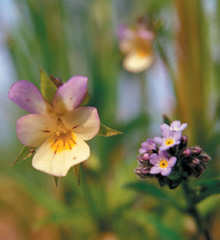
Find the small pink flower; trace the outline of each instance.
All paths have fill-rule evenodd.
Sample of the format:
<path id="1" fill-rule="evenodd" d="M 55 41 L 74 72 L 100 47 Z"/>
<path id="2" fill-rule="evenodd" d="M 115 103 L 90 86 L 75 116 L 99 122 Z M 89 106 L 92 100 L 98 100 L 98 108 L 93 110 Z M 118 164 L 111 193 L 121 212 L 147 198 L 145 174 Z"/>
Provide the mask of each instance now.
<path id="1" fill-rule="evenodd" d="M 31 83 L 25 80 L 19 81 L 13 84 L 7 96 L 19 106 L 30 113 L 18 119 L 16 129 L 18 138 L 24 145 L 32 147 L 38 147 L 38 149 L 32 160 L 32 164 L 34 168 L 41 171 L 58 177 L 65 176 L 71 167 L 88 159 L 90 154 L 90 149 L 85 141 L 89 140 L 95 136 L 98 132 L 100 127 L 100 120 L 98 114 L 97 109 L 93 107 L 79 107 L 85 95 L 87 88 L 87 78 L 82 76 L 73 76 L 70 80 L 59 87 L 54 97 L 52 105 L 46 102 L 37 88 Z"/>

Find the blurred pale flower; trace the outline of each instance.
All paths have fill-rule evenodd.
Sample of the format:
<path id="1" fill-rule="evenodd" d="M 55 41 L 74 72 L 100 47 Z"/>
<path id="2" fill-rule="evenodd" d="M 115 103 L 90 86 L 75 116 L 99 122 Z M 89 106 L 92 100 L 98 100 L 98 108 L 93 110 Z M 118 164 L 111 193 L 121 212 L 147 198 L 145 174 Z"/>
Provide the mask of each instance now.
<path id="1" fill-rule="evenodd" d="M 162 131 L 165 129 L 167 129 L 173 131 L 182 131 L 186 128 L 188 124 L 186 123 L 181 124 L 181 122 L 176 120 L 174 121 L 170 124 L 170 127 L 167 123 L 166 125 L 165 123 L 160 126 Z"/>
<path id="2" fill-rule="evenodd" d="M 100 120 L 98 114 L 97 109 L 93 107 L 79 107 L 87 91 L 87 78 L 82 76 L 73 76 L 70 80 L 59 87 L 54 97 L 52 105 L 46 102 L 37 88 L 31 83 L 25 80 L 19 81 L 13 84 L 9 92 L 8 97 L 18 105 L 30 113 L 18 119 L 16 128 L 18 138 L 24 145 L 32 147 L 39 147 L 33 158 L 32 163 L 33 167 L 45 173 L 60 177 L 61 176 L 65 176 L 71 167 L 87 159 L 90 155 L 90 149 L 85 140 L 88 140 L 92 138 L 98 133 L 100 126 Z"/>
<path id="3" fill-rule="evenodd" d="M 128 71 L 135 73 L 141 72 L 145 70 L 152 64 L 153 60 L 153 52 L 152 48 L 154 36 L 154 33 L 148 30 L 143 22 L 138 22 L 135 28 L 129 28 L 123 25 L 122 24 L 119 28 L 119 32 L 118 33 L 120 41 L 119 45 L 121 53 L 125 54 L 125 57 L 123 61 L 123 67 Z"/>
<path id="4" fill-rule="evenodd" d="M 150 171 L 150 174 L 159 174 L 159 173 L 164 176 L 168 176 L 171 173 L 172 169 L 172 168 L 175 164 L 178 158 L 174 157 L 169 158 L 167 152 L 165 151 L 159 151 L 159 153 L 157 154 L 155 153 L 150 156 L 150 163 L 155 166 L 153 166 Z"/>

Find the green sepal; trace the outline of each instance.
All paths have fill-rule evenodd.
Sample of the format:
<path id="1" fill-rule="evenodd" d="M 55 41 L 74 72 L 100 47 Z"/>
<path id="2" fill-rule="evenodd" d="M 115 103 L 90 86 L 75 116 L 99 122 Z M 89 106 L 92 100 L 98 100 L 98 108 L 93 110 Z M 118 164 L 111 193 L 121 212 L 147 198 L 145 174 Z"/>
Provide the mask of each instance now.
<path id="1" fill-rule="evenodd" d="M 54 181 L 57 188 L 58 185 L 59 177 L 54 176 Z"/>
<path id="2" fill-rule="evenodd" d="M 101 123 L 100 125 L 100 129 L 98 133 L 99 136 L 110 137 L 110 136 L 114 136 L 119 134 L 123 134 L 124 133 L 110 128 Z"/>
<path id="3" fill-rule="evenodd" d="M 53 100 L 54 97 L 57 91 L 57 87 L 56 86 L 53 82 L 48 76 L 46 72 L 41 68 L 40 67 L 40 72 L 41 88 L 41 93 L 44 98 L 48 103 L 52 104 Z"/>
<path id="4" fill-rule="evenodd" d="M 80 105 L 80 106 L 84 106 L 89 102 L 90 98 L 90 96 L 88 92 L 88 88 L 86 92 L 86 93 Z"/>
<path id="5" fill-rule="evenodd" d="M 31 156 L 35 153 L 35 148 L 26 146 L 23 146 L 23 147 L 18 156 L 15 160 L 11 165 L 12 166 L 16 163 L 21 160 L 25 160 L 27 158 Z"/>
<path id="6" fill-rule="evenodd" d="M 171 121 L 167 116 L 167 115 L 164 114 L 163 117 L 163 123 L 165 123 L 169 125 L 170 125 Z"/>
<path id="7" fill-rule="evenodd" d="M 73 166 L 74 173 L 76 177 L 78 185 L 79 187 L 80 185 L 80 164 L 76 164 L 78 165 Z"/>
<path id="8" fill-rule="evenodd" d="M 200 182 L 199 191 L 198 191 L 196 196 L 193 199 L 194 202 L 197 203 L 205 199 L 206 198 L 216 194 L 219 194 L 220 192 L 220 179 L 214 179 L 203 182 Z"/>

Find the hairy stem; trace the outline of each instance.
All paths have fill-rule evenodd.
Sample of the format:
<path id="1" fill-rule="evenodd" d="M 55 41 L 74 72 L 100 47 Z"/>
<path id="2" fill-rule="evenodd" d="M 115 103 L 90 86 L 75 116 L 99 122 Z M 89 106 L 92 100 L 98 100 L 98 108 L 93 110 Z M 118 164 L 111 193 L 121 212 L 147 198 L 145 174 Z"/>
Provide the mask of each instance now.
<path id="1" fill-rule="evenodd" d="M 197 233 L 195 237 L 192 239 L 198 239 L 200 234 L 203 233 L 206 240 L 211 240 L 211 237 L 208 231 L 209 230 L 205 228 L 203 220 L 197 209 L 195 204 L 193 200 L 194 192 L 189 186 L 186 179 L 182 183 L 183 191 L 186 199 L 187 205 L 187 211 L 194 219 L 197 225 Z"/>

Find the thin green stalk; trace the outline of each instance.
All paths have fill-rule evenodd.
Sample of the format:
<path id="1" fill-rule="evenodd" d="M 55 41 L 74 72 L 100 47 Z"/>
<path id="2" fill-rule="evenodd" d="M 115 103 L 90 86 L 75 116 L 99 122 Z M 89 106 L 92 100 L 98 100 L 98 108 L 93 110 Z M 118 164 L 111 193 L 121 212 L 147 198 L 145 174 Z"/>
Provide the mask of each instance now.
<path id="1" fill-rule="evenodd" d="M 196 207 L 196 206 L 193 201 L 194 192 L 189 186 L 186 179 L 182 182 L 182 186 L 184 194 L 186 199 L 187 205 L 187 211 L 194 219 L 197 225 L 197 233 L 194 237 L 195 240 L 199 237 L 201 233 L 203 233 L 206 240 L 211 240 L 211 237 L 207 229 L 204 228 L 204 224 L 203 220 Z"/>

